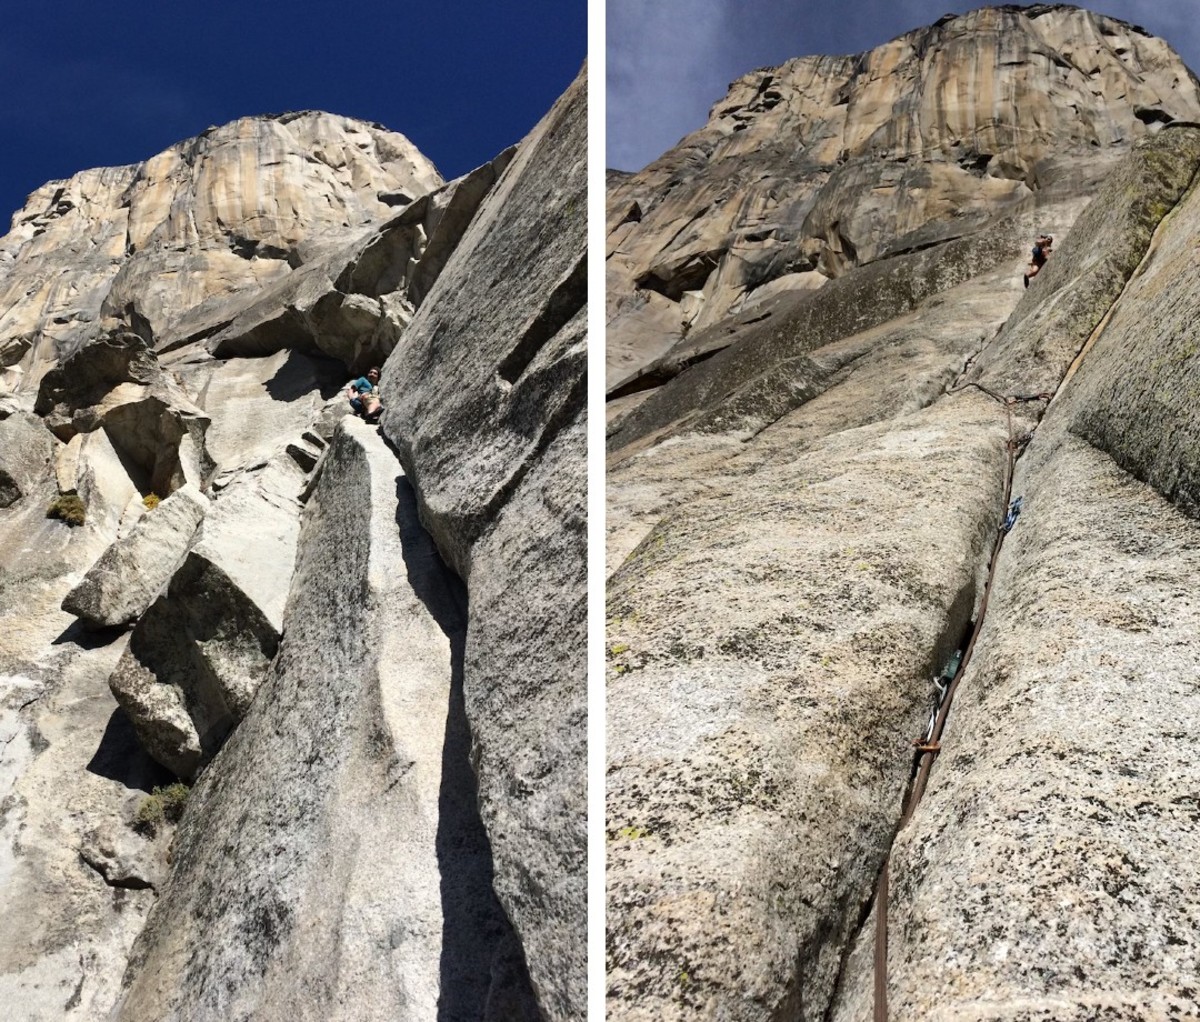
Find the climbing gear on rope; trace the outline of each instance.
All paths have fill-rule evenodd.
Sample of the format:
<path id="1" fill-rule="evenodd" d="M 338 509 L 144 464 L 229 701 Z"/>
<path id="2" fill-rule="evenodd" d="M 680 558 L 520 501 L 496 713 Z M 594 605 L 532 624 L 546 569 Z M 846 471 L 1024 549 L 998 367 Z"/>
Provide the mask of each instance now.
<path id="1" fill-rule="evenodd" d="M 1010 503 L 1003 526 L 1003 531 L 1007 534 L 1015 525 L 1022 508 L 1023 497 L 1019 496 Z"/>
<path id="2" fill-rule="evenodd" d="M 913 750 L 917 758 L 914 775 L 897 833 L 907 826 L 923 796 L 934 760 L 940 751 L 940 741 L 957 687 L 971 658 L 987 610 L 996 570 L 998 558 L 1007 530 L 1002 528 L 997 531 L 982 599 L 977 614 L 974 628 L 952 678 L 947 685 L 928 734 Z M 875 905 L 876 929 L 874 964 L 874 1022 L 888 1022 L 887 993 L 888 896 L 891 852 L 889 850 L 881 868 Z M 1005 405 L 1008 424 L 1007 453 L 1003 503 L 1011 509 L 1011 503 L 1019 504 L 1022 498 L 1012 501 L 1011 491 L 1016 458 L 1018 453 L 1009 401 L 977 384 L 966 384 L 977 388 Z"/>

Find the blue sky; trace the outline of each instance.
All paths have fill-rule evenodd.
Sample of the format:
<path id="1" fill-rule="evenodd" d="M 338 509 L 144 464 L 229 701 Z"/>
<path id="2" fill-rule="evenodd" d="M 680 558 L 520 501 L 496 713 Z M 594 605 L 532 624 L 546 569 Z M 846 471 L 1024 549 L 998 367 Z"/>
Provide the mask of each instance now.
<path id="1" fill-rule="evenodd" d="M 782 0 L 607 0 L 606 165 L 625 170 L 638 170 L 705 122 L 709 108 L 723 96 L 729 83 L 746 72 L 802 55 L 858 53 L 952 12 L 963 13 L 984 4 L 957 0 Z M 1200 69 L 1200 0 L 1106 0 L 1092 4 L 1076 4 L 1137 24 L 1168 40 L 1193 70 Z"/>
<path id="2" fill-rule="evenodd" d="M 375 0 L 230 0 L 84 3 L 79 0 L 10 0 L 3 7 L 0 55 L 0 235 L 29 192 L 45 182 L 88 168 L 138 162 L 181 140 L 245 115 L 315 108 L 378 122 L 409 137 L 448 179 L 466 172 L 524 136 L 577 74 L 586 54 L 586 0 L 522 0 L 509 4 L 461 0 L 379 2 Z"/>

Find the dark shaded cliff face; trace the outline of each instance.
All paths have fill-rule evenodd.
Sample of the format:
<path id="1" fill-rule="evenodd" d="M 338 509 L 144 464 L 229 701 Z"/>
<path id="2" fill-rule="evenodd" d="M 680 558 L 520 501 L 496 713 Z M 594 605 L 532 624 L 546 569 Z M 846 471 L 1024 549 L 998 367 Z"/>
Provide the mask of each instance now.
<path id="1" fill-rule="evenodd" d="M 449 184 L 400 135 L 317 112 L 241 120 L 180 144 L 139 166 L 87 172 L 37 191 L 0 249 L 0 522 L 0 833 L 7 855 L 0 890 L 23 922 L 0 938 L 0 984 L 30 1016 L 69 1019 L 575 1019 L 584 1015 L 585 483 L 584 435 L 586 79 L 584 73 L 526 139 Z M 345 385 L 372 364 L 382 364 L 383 426 L 350 417 Z M 164 811 L 180 793 L 150 793 L 177 778 L 191 786 L 181 820 Z"/>
<path id="2" fill-rule="evenodd" d="M 1183 750 L 1196 740 L 1195 552 L 1200 546 L 1195 499 L 1198 361 L 1185 322 L 1199 310 L 1195 253 L 1200 128 L 1182 121 L 1159 127 L 1153 108 L 1197 121 L 1195 82 L 1159 39 L 1071 7 L 984 10 L 916 32 L 858 58 L 807 58 L 739 80 L 706 128 L 639 174 L 610 180 L 609 318 L 614 327 L 607 483 L 607 954 L 609 1016 L 615 1019 L 869 1020 L 881 986 L 890 1018 L 1057 1019 L 1187 1017 L 1195 990 L 1194 842 L 1185 833 L 1198 772 Z M 970 644 L 938 751 L 923 751 L 937 700 Z M 1054 255 L 1026 291 L 1020 278 L 1034 235 L 1055 233 Z M 874 966 L 878 877 L 890 854 L 885 964 Z M 792 264 L 752 281 L 754 253 L 790 247 Z M 916 762 L 933 761 L 924 797 L 901 829 Z"/>
<path id="3" fill-rule="evenodd" d="M 777 295 L 816 288 L 856 266 L 975 230 L 999 210 L 1027 201 L 1085 192 L 1135 140 L 1167 120 L 1195 118 L 1200 107 L 1196 80 L 1164 42 L 1131 25 L 1069 6 L 987 8 L 944 20 L 854 57 L 803 57 L 746 75 L 713 108 L 707 125 L 639 173 L 610 177 L 608 192 L 608 391 L 630 384 L 658 360 L 685 360 L 696 333 L 743 309 L 763 312 Z"/>

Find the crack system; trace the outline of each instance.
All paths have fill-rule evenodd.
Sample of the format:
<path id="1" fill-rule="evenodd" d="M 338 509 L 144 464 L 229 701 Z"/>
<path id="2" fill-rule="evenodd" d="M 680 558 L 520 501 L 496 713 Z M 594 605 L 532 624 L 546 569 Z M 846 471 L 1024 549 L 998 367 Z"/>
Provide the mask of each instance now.
<path id="1" fill-rule="evenodd" d="M 1050 406 L 1069 382 L 1108 324 L 1132 282 L 1139 277 L 1158 248 L 1162 230 L 1195 185 L 1195 179 L 1157 224 L 1141 260 L 1125 281 L 1120 292 L 1084 340 L 1053 391 L 1029 395 L 1001 395 L 977 382 L 959 383 L 947 390 L 948 395 L 969 388 L 977 389 L 1005 407 L 1008 428 L 1007 453 L 1003 507 L 1008 509 L 1008 519 L 999 526 L 989 562 L 984 594 L 961 659 L 943 691 L 925 738 L 914 741 L 914 764 L 909 787 L 904 797 L 901 817 L 888 844 L 874 895 L 867 902 L 852 940 L 847 943 L 826 1017 L 831 1018 L 849 958 L 873 911 L 875 919 L 874 978 L 874 1022 L 888 1022 L 887 979 L 889 878 L 891 857 L 897 837 L 910 822 L 924 794 L 958 685 L 970 660 L 983 625 L 1000 554 L 1013 518 L 1013 505 L 1011 493 L 1015 464 L 1031 441 Z M 1038 413 L 1032 430 L 1020 436 L 1014 434 L 1012 405 L 1043 400 L 1047 405 Z M 962 379 L 981 350 L 964 365 Z"/>

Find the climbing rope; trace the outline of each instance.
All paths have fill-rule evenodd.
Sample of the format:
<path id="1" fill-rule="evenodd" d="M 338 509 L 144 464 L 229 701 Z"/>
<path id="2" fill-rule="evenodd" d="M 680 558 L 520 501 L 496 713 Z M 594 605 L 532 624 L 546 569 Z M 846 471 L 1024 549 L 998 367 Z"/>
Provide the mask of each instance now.
<path id="1" fill-rule="evenodd" d="M 1032 438 L 1032 432 L 1016 436 L 1011 409 L 1015 403 L 1051 399 L 1053 395 L 1001 396 L 976 383 L 969 383 L 947 393 L 973 386 L 1005 406 L 1007 423 L 1006 462 L 1003 504 L 1008 510 L 1004 521 L 997 530 L 984 591 L 974 628 L 957 668 L 942 694 L 933 720 L 924 738 L 914 742 L 915 772 L 897 833 L 907 826 L 924 794 L 933 763 L 940 750 L 940 742 L 958 685 L 972 656 L 986 613 L 1001 548 L 1020 511 L 1021 499 L 1012 500 L 1012 485 L 1016 459 Z M 874 970 L 874 1022 L 888 1022 L 887 993 L 888 896 L 891 850 L 882 865 L 877 889 Z"/>
<path id="2" fill-rule="evenodd" d="M 1008 509 L 1004 523 L 997 531 L 984 592 L 974 628 L 958 670 L 940 698 L 935 718 L 925 737 L 914 742 L 914 752 L 917 757 L 914 779 L 908 794 L 897 834 L 909 823 L 924 793 L 933 762 L 940 749 L 940 741 L 955 692 L 969 662 L 986 613 L 1001 547 L 1021 510 L 1021 497 L 1013 502 L 1011 492 L 1015 462 L 1033 438 L 1033 431 L 1014 436 L 1012 405 L 1044 400 L 1048 407 L 1072 378 L 1111 318 L 1124 293 L 1124 288 L 1093 328 L 1053 391 L 1027 395 L 1001 395 L 974 381 L 948 388 L 946 393 L 955 393 L 972 387 L 1005 405 L 1008 431 L 1004 503 Z M 874 967 L 874 1022 L 888 1022 L 887 995 L 888 894 L 891 852 L 890 848 L 881 868 L 876 899 L 876 933 Z M 1125 287 L 1140 275 L 1156 249 L 1159 233 L 1175 212 L 1173 208 L 1160 220 L 1148 247 L 1137 267 L 1125 281 Z M 974 360 L 973 356 L 964 367 L 962 378 Z"/>

